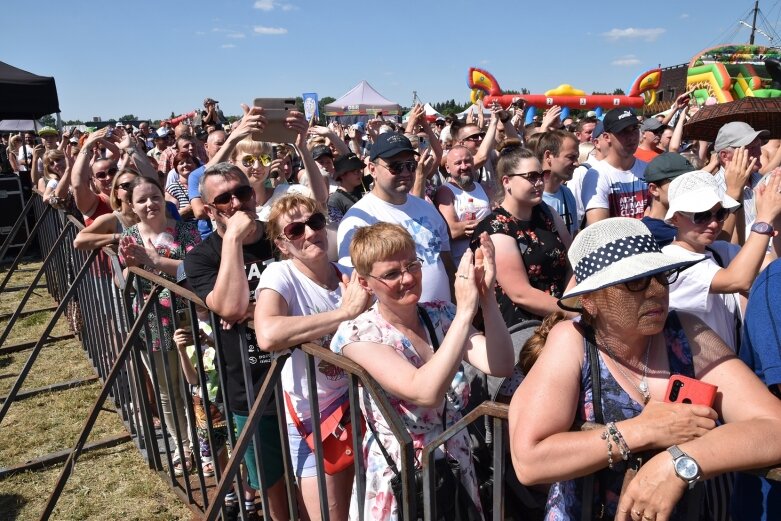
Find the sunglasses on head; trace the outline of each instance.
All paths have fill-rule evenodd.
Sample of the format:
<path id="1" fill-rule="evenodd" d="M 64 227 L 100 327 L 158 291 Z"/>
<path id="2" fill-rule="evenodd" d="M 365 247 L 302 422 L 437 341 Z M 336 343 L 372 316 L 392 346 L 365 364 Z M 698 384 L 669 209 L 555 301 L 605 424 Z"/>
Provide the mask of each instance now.
<path id="1" fill-rule="evenodd" d="M 306 221 L 300 222 L 292 222 L 285 226 L 283 230 L 283 235 L 290 241 L 297 240 L 304 236 L 307 227 L 314 231 L 322 230 L 326 224 L 326 219 L 325 215 L 319 212 L 314 212 Z"/>
<path id="2" fill-rule="evenodd" d="M 103 180 L 113 177 L 117 172 L 119 168 L 113 167 L 112 167 L 105 171 L 100 171 L 96 172 L 94 176 L 96 179 Z"/>
<path id="3" fill-rule="evenodd" d="M 484 139 L 487 133 L 483 132 L 479 132 L 471 135 L 464 138 L 463 141 L 480 141 Z"/>
<path id="4" fill-rule="evenodd" d="M 224 192 L 214 197 L 212 204 L 216 206 L 219 205 L 225 205 L 230 204 L 234 196 L 239 202 L 244 203 L 250 200 L 254 193 L 254 191 L 252 187 L 248 185 L 242 185 L 231 191 Z"/>
<path id="5" fill-rule="evenodd" d="M 724 222 L 730 213 L 730 210 L 725 208 L 721 208 L 714 212 L 710 210 L 706 211 L 693 213 L 689 212 L 680 212 L 686 216 L 695 224 L 701 225 L 710 223 L 714 219 L 720 223 Z"/>
<path id="6" fill-rule="evenodd" d="M 271 157 L 265 154 L 256 155 L 246 154 L 241 158 L 241 162 L 243 166 L 248 168 L 253 166 L 256 161 L 263 166 L 269 166 L 272 161 Z"/>
<path id="7" fill-rule="evenodd" d="M 537 171 L 529 171 L 531 172 L 521 173 L 507 174 L 507 177 L 521 177 L 523 178 L 533 185 L 544 182 L 545 173 Z"/>
<path id="8" fill-rule="evenodd" d="M 672 270 L 669 271 L 658 273 L 654 275 L 628 281 L 624 282 L 625 287 L 632 292 L 641 292 L 646 290 L 649 286 L 653 278 L 663 286 L 668 286 L 676 281 L 679 274 L 679 270 Z"/>
<path id="9" fill-rule="evenodd" d="M 410 172 L 415 172 L 418 166 L 418 162 L 414 160 L 410 160 L 406 161 L 399 161 L 391 163 L 384 165 L 392 174 L 397 175 L 401 174 L 404 169 L 406 169 Z"/>

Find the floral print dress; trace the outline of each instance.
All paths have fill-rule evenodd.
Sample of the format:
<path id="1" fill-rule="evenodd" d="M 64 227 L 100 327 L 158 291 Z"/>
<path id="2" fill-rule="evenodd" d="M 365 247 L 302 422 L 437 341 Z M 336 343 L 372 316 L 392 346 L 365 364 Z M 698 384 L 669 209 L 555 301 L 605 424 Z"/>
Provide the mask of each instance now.
<path id="1" fill-rule="evenodd" d="M 612 421 L 616 422 L 637 416 L 643 411 L 643 405 L 634 400 L 617 382 L 602 361 L 600 352 L 600 373 L 603 416 L 606 422 Z M 552 484 L 546 506 L 546 521 L 580 521 L 581 515 L 584 478 L 581 478 Z M 670 375 L 679 374 L 694 378 L 694 370 L 691 349 L 676 313 L 670 311 L 663 331 L 669 363 Z M 605 497 L 605 519 L 614 519 L 626 468 L 625 462 L 619 458 L 612 470 L 605 468 L 597 473 L 601 478 L 594 478 L 594 513 L 599 512 L 600 497 Z M 584 345 L 584 359 L 581 372 L 581 392 L 575 420 L 595 422 L 592 396 L 591 367 L 588 353 Z M 684 506 L 686 502 L 682 500 L 673 512 L 671 520 L 675 521 L 685 519 Z M 600 494 L 599 487 L 601 482 L 606 490 Z"/>
<path id="2" fill-rule="evenodd" d="M 201 237 L 195 222 L 189 222 L 175 221 L 173 225 L 167 227 L 165 231 L 159 235 L 155 247 L 157 253 L 161 256 L 172 259 L 184 259 L 185 254 L 201 241 Z M 150 313 L 148 322 L 151 335 L 152 351 L 167 350 L 173 350 L 175 347 L 172 341 L 173 331 L 173 325 L 171 294 L 169 290 L 163 289 L 159 295 L 159 301 L 162 313 L 160 319 L 163 329 L 161 334 L 158 327 L 158 321 L 154 312 Z M 138 245 L 145 245 L 137 226 L 133 225 L 123 231 L 123 236 L 130 236 Z M 165 273 L 159 273 L 151 267 L 144 265 L 143 268 L 172 282 L 177 282 L 175 277 Z M 151 291 L 151 284 L 143 280 L 141 286 L 145 296 Z M 134 302 L 134 312 L 138 313 L 141 307 L 137 298 Z M 143 328 L 141 334 L 142 339 L 146 339 Z M 176 308 L 181 307 L 177 301 Z"/>
<path id="3" fill-rule="evenodd" d="M 567 284 L 566 276 L 569 270 L 566 255 L 566 249 L 556 229 L 551 212 L 544 202 L 533 207 L 531 220 L 527 221 L 517 219 L 502 207 L 497 207 L 494 212 L 480 222 L 472 235 L 477 238 L 484 231 L 490 235 L 501 234 L 514 238 L 518 246 L 530 285 L 534 288 L 549 294 L 556 298 L 560 298 Z M 543 318 L 534 315 L 513 302 L 497 281 L 496 288 L 497 301 L 503 317 L 508 327 L 526 320 Z"/>
<path id="4" fill-rule="evenodd" d="M 373 342 L 393 347 L 399 355 L 416 367 L 422 367 L 423 362 L 408 339 L 381 316 L 376 302 L 371 308 L 353 320 L 341 324 L 332 340 L 331 349 L 340 355 L 346 345 L 357 342 Z M 367 428 L 363 443 L 363 455 L 366 466 L 366 491 L 364 509 L 364 518 L 376 521 L 396 521 L 399 517 L 399 511 L 390 483 L 393 474 L 375 440 L 371 430 Z M 386 396 L 392 408 L 400 416 L 412 438 L 418 465 L 422 449 L 442 432 L 443 421 L 442 417 L 443 407 L 428 408 L 419 406 L 382 391 Z M 462 481 L 476 506 L 480 507 L 469 439 L 464 429 L 446 443 L 448 455 L 458 461 L 461 467 Z M 367 422 L 371 422 L 381 442 L 400 469 L 400 447 L 381 411 L 367 391 L 363 389 L 360 396 L 361 409 Z M 468 401 L 470 390 L 462 371 L 458 370 L 447 394 L 446 427 L 451 426 L 462 417 L 460 411 Z M 419 304 L 428 314 L 441 342 L 455 315 L 455 307 L 452 303 L 438 302 Z M 352 496 L 351 518 L 357 518 L 357 498 L 355 487 Z"/>

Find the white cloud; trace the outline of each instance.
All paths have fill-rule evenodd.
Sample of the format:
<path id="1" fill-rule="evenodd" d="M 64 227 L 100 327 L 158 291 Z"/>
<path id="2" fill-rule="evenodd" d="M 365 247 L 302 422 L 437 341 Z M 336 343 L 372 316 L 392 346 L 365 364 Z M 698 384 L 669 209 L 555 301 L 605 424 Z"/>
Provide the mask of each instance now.
<path id="1" fill-rule="evenodd" d="M 615 28 L 601 35 L 612 41 L 616 41 L 620 39 L 642 39 L 649 42 L 653 42 L 667 30 L 663 28 L 650 28 L 646 29 L 629 27 L 631 28 L 621 29 Z"/>
<path id="2" fill-rule="evenodd" d="M 610 65 L 625 67 L 634 66 L 639 64 L 642 62 L 634 56 L 630 54 L 619 58 L 612 61 Z"/>
<path id="3" fill-rule="evenodd" d="M 254 4 L 254 8 L 265 11 L 271 11 L 277 8 L 283 11 L 290 11 L 296 9 L 296 6 L 286 3 L 280 2 L 276 0 L 257 0 Z"/>
<path id="4" fill-rule="evenodd" d="M 222 43 L 221 48 L 225 49 L 229 49 L 234 48 L 237 46 L 233 44 L 223 44 Z"/>
<path id="5" fill-rule="evenodd" d="M 487 59 L 484 59 L 480 61 L 481 65 L 487 65 L 491 62 Z"/>
<path id="6" fill-rule="evenodd" d="M 276 27 L 255 26 L 253 31 L 257 34 L 266 35 L 280 35 L 287 34 L 288 30 L 286 28 Z"/>
<path id="7" fill-rule="evenodd" d="M 243 33 L 237 32 L 235 33 L 231 33 L 226 35 L 227 38 L 236 39 L 241 39 L 245 38 L 246 35 Z"/>
<path id="8" fill-rule="evenodd" d="M 685 19 L 689 18 L 690 15 L 688 13 L 684 13 L 680 15 L 680 19 Z"/>

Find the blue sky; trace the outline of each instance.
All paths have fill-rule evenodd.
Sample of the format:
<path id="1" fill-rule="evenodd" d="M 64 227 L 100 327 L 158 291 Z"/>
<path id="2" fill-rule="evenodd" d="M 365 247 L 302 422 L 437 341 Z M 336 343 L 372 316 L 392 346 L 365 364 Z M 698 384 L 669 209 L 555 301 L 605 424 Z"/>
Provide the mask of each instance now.
<path id="1" fill-rule="evenodd" d="M 694 2 L 542 1 L 445 2 L 398 0 L 392 2 L 271 0 L 97 2 L 92 0 L 65 3 L 45 0 L 29 3 L 16 0 L 2 7 L 1 60 L 20 68 L 56 78 L 63 119 L 115 118 L 130 113 L 155 120 L 199 108 L 206 95 L 218 99 L 225 114 L 240 114 L 239 104 L 257 97 L 289 96 L 309 92 L 338 98 L 364 78 L 388 99 L 409 106 L 414 89 L 423 101 L 466 100 L 470 94 L 465 81 L 469 66 L 483 67 L 493 74 L 504 89 L 527 88 L 537 94 L 566 82 L 588 92 L 628 88 L 637 75 L 660 64 L 664 66 L 688 62 L 699 50 L 720 43 L 748 42 L 748 29 L 738 30 L 738 20 L 746 18 L 754 0 Z M 766 0 L 759 5 L 771 24 L 778 22 L 781 0 Z M 760 35 L 756 43 L 768 43 Z"/>

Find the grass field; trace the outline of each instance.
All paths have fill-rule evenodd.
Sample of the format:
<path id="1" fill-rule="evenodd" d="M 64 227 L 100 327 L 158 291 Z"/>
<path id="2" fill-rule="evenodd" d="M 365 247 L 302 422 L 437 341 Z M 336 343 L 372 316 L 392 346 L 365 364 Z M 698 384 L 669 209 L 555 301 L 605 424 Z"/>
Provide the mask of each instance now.
<path id="1" fill-rule="evenodd" d="M 129 442 L 121 445 L 85 453 L 78 461 L 51 519 L 61 520 L 183 520 L 192 518 L 192 513 L 159 477 L 156 473 L 150 470 L 133 443 Z M 0 467 L 9 467 L 52 452 L 70 448 L 74 443 L 100 390 L 98 383 L 63 391 L 43 394 L 14 403 L 0 425 Z M 61 464 L 45 470 L 17 474 L 0 481 L 0 520 L 37 520 L 62 469 Z M 46 345 L 42 350 L 21 390 L 40 387 L 74 379 L 95 376 L 95 372 L 77 339 L 69 339 Z M 39 312 L 20 318 L 4 346 L 38 340 L 51 316 L 52 312 Z M 30 349 L 0 356 L 0 395 L 6 396 L 30 354 Z M 126 432 L 118 416 L 107 409 L 100 415 L 89 440 L 94 441 Z M 0 295 L 0 316 L 14 312 L 23 294 L 23 290 Z M 25 309 L 44 308 L 55 304 L 44 289 L 36 289 Z M 35 271 L 26 271 L 13 276 L 10 286 L 27 287 L 35 276 Z M 53 331 L 54 336 L 66 335 L 70 332 L 62 318 Z M 1 318 L 0 331 L 6 327 L 8 318 Z M 37 268 L 38 264 L 26 264 L 25 268 Z"/>

